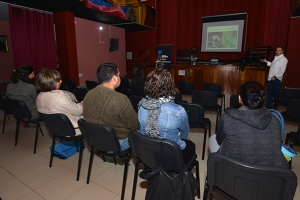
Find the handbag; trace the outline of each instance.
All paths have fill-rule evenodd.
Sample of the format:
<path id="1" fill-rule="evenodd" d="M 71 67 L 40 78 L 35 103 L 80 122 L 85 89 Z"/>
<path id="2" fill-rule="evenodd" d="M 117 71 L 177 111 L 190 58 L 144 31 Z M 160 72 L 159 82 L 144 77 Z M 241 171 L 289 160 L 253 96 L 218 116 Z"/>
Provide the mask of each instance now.
<path id="1" fill-rule="evenodd" d="M 61 141 L 63 142 L 56 143 L 54 147 L 54 156 L 58 157 L 62 159 L 66 159 L 78 152 L 79 152 L 81 146 L 81 142 L 69 141 Z M 52 145 L 50 148 L 50 152 L 52 149 Z M 83 148 L 85 147 L 83 143 L 82 149 Z"/>
<path id="2" fill-rule="evenodd" d="M 179 173 L 172 172 L 168 172 L 162 168 L 163 149 L 164 143 L 160 143 L 162 144 L 160 162 L 160 167 L 156 169 L 145 170 L 139 173 L 139 177 L 148 181 L 148 186 L 146 194 L 145 200 L 164 200 L 168 199 L 177 200 L 194 200 L 194 190 L 199 189 L 199 184 L 196 179 L 191 172 L 186 169 L 186 167 Z"/>

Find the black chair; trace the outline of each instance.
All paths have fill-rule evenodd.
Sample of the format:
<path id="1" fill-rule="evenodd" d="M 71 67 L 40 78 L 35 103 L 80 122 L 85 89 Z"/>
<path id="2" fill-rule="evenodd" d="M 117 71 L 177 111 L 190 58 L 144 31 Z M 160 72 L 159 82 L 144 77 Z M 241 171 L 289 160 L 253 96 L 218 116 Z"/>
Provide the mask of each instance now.
<path id="1" fill-rule="evenodd" d="M 213 199 L 213 192 L 217 192 L 226 199 L 241 199 L 245 200 L 249 199 L 262 200 L 268 199 L 277 200 L 293 200 L 297 184 L 297 177 L 294 172 L 288 169 L 247 163 L 235 160 L 219 153 L 211 153 L 208 158 L 207 163 L 207 183 L 205 187 L 204 195 L 203 199 L 207 199 L 208 192 L 210 195 L 209 199 Z"/>
<path id="2" fill-rule="evenodd" d="M 297 132 L 291 132 L 287 133 L 285 141 L 285 144 L 290 146 L 292 149 L 294 145 L 298 145 L 299 147 L 300 143 L 300 126 L 299 124 Z"/>
<path id="3" fill-rule="evenodd" d="M 300 100 L 292 100 L 288 103 L 286 111 L 283 111 L 282 114 L 284 118 L 285 119 L 290 121 L 299 122 L 300 124 Z"/>
<path id="4" fill-rule="evenodd" d="M 207 133 L 207 129 L 209 132 L 209 138 L 211 135 L 211 121 L 207 118 L 205 118 L 204 114 L 204 110 L 202 106 L 198 104 L 192 104 L 180 102 L 175 102 L 178 104 L 182 106 L 186 111 L 188 116 L 190 129 L 191 128 L 203 128 L 204 130 L 203 151 L 202 149 L 202 160 L 204 160 L 205 152 L 206 141 Z"/>
<path id="5" fill-rule="evenodd" d="M 240 109 L 241 104 L 239 102 L 238 95 L 234 94 L 233 93 L 230 97 L 230 107 L 238 109 L 239 107 Z"/>
<path id="6" fill-rule="evenodd" d="M 60 88 L 58 89 L 62 90 L 69 91 L 69 90 L 68 86 L 61 84 Z"/>
<path id="7" fill-rule="evenodd" d="M 186 165 L 184 164 L 181 151 L 179 147 L 175 142 L 168 140 L 157 139 L 142 135 L 136 131 L 130 131 L 128 137 L 131 148 L 132 153 L 136 160 L 134 177 L 132 195 L 132 200 L 134 200 L 135 196 L 137 181 L 139 163 L 143 163 L 146 167 L 152 169 L 156 169 L 163 165 L 164 170 L 179 173 L 183 171 L 185 167 L 191 170 L 196 165 L 196 178 L 199 184 L 200 185 L 199 178 L 199 164 L 196 159 L 197 155 L 195 154 Z M 200 198 L 200 187 L 197 190 L 197 197 Z M 165 153 L 162 156 L 161 152 Z M 161 165 L 161 160 L 163 162 Z"/>
<path id="8" fill-rule="evenodd" d="M 33 119 L 32 118 L 31 112 L 29 110 L 27 106 L 23 101 L 14 99 L 9 99 L 11 98 L 6 97 L 7 104 L 9 105 L 9 109 L 10 109 L 13 115 L 16 119 L 17 120 L 16 124 L 15 141 L 15 145 L 16 147 L 18 142 L 19 132 L 20 122 L 27 125 L 30 123 L 36 124 L 36 130 L 34 148 L 34 155 L 36 152 L 38 137 L 38 133 L 39 129 L 43 137 L 43 133 L 40 124 L 41 121 L 43 121 L 41 118 Z"/>
<path id="9" fill-rule="evenodd" d="M 194 83 L 192 82 L 178 82 L 178 90 L 179 90 L 181 94 L 186 95 L 191 95 L 194 89 Z"/>
<path id="10" fill-rule="evenodd" d="M 91 81 L 87 80 L 85 81 L 86 87 L 89 91 L 90 90 L 98 86 L 100 84 L 96 81 Z"/>
<path id="11" fill-rule="evenodd" d="M 222 86 L 220 84 L 216 83 L 203 83 L 202 86 L 202 90 L 204 91 L 208 91 L 215 92 L 217 96 L 217 98 L 221 98 L 221 113 L 222 111 L 222 107 L 224 111 L 225 109 L 225 94 L 222 93 Z"/>
<path id="12" fill-rule="evenodd" d="M 144 92 L 144 87 L 131 86 L 131 95 L 133 95 L 141 97 L 146 97 L 145 90 Z"/>
<path id="13" fill-rule="evenodd" d="M 121 148 L 117 136 L 113 129 L 109 126 L 101 124 L 94 124 L 88 123 L 82 119 L 78 119 L 78 124 L 82 133 L 84 138 L 91 147 L 91 151 L 90 156 L 87 179 L 87 184 L 89 183 L 92 167 L 94 155 L 94 148 L 103 155 L 113 157 L 118 157 L 125 160 L 122 189 L 121 199 L 124 199 L 128 169 L 128 165 L 130 152 L 130 148 L 121 152 Z"/>
<path id="14" fill-rule="evenodd" d="M 205 111 L 217 111 L 216 122 L 216 129 L 214 130 L 217 130 L 217 125 L 220 114 L 221 106 L 217 104 L 217 97 L 216 93 L 209 91 L 204 91 L 194 90 L 192 94 L 192 103 L 197 104 L 199 104 L 203 107 Z"/>
<path id="15" fill-rule="evenodd" d="M 67 86 L 68 90 L 68 91 L 73 92 L 75 91 L 73 90 L 77 87 L 74 81 L 75 80 L 69 79 L 64 79 L 62 83 L 62 84 Z"/>
<path id="16" fill-rule="evenodd" d="M 49 167 L 52 167 L 52 163 L 54 155 L 55 146 L 55 142 L 56 138 L 58 138 L 62 141 L 71 141 L 80 142 L 80 147 L 77 147 L 77 151 L 79 151 L 79 158 L 78 163 L 77 176 L 76 180 L 78 181 L 79 180 L 81 167 L 82 157 L 84 145 L 83 136 L 81 135 L 76 135 L 75 130 L 71 122 L 67 116 L 63 114 L 59 113 L 53 114 L 46 114 L 40 113 L 40 115 L 44 121 L 44 122 L 46 126 L 53 135 L 52 146 L 51 151 L 50 162 Z"/>
<path id="17" fill-rule="evenodd" d="M 280 88 L 277 88 L 275 92 L 273 101 L 272 106 L 275 110 L 276 109 L 278 105 L 288 106 L 289 102 L 294 99 L 300 99 L 300 89 L 281 88 Z"/>
<path id="18" fill-rule="evenodd" d="M 142 97 L 133 95 L 132 94 L 129 98 L 134 109 L 138 114 L 138 108 L 137 104 L 144 98 Z"/>
<path id="19" fill-rule="evenodd" d="M 78 87 L 74 88 L 74 94 L 75 96 L 78 101 L 79 102 L 83 101 L 83 100 L 85 96 L 88 92 L 88 89 L 84 88 L 76 88 Z"/>
<path id="20" fill-rule="evenodd" d="M 5 101 L 6 96 L 2 94 L 1 93 L 0 102 L 0 109 L 4 111 L 4 117 L 2 130 L 2 134 L 4 134 L 4 132 L 6 121 L 6 116 L 9 120 L 10 119 L 9 116 L 9 114 L 13 114 L 12 113 L 9 108 L 9 106 L 6 100 Z"/>

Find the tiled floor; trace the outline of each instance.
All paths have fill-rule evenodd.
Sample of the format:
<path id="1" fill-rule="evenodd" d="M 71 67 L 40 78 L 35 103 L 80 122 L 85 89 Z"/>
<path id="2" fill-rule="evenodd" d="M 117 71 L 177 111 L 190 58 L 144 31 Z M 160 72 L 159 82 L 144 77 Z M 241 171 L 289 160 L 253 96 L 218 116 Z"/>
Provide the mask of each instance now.
<path id="1" fill-rule="evenodd" d="M 42 199 L 57 200 L 62 199 L 77 200 L 88 199 L 115 200 L 120 199 L 123 172 L 124 166 L 120 160 L 118 165 L 114 165 L 112 161 L 107 162 L 103 162 L 99 156 L 95 156 L 92 171 L 90 184 L 86 184 L 87 170 L 90 152 L 88 147 L 84 149 L 83 159 L 80 180 L 76 182 L 76 177 L 78 153 L 66 160 L 61 160 L 54 157 L 53 167 L 49 168 L 50 147 L 51 143 L 51 135 L 42 122 L 42 128 L 44 132 L 44 136 L 39 136 L 37 153 L 33 155 L 33 149 L 35 130 L 34 125 L 27 128 L 21 128 L 18 146 L 14 146 L 14 142 L 15 120 L 11 115 L 11 119 L 7 121 L 4 134 L 0 134 L 0 197 L 4 200 L 12 200 L 16 199 L 29 200 L 37 200 Z M 201 196 L 202 198 L 204 182 L 206 175 L 206 160 L 209 153 L 207 148 L 204 162 L 201 159 L 203 135 L 203 129 L 191 129 L 188 138 L 196 144 L 197 148 L 198 159 L 200 162 L 200 178 Z M 134 170 L 134 163 L 132 158 L 129 167 L 125 197 L 127 200 L 131 199 L 131 195 Z M 145 196 L 147 186 L 147 182 L 139 178 L 136 196 L 136 200 L 142 200 Z M 292 165 L 292 170 L 298 175 L 300 175 L 300 156 L 296 156 Z M 285 133 L 292 131 L 296 131 L 298 124 L 290 122 L 286 122 Z M 210 118 L 212 122 L 212 133 L 214 133 L 215 125 L 215 112 L 207 112 L 206 117 Z M 3 119 L 3 112 L 0 110 L 0 123 L 2 129 Z M 300 189 L 298 189 L 294 199 L 300 199 Z M 189 101 L 189 97 L 183 97 Z"/>

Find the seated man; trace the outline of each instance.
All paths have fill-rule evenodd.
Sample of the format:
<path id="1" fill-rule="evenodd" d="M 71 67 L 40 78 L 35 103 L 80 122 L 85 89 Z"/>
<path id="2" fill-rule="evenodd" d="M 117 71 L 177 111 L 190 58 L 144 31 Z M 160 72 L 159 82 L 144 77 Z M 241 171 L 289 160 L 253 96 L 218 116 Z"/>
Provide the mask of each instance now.
<path id="1" fill-rule="evenodd" d="M 84 99 L 83 106 L 83 116 L 84 120 L 90 123 L 97 124 L 104 124 L 112 127 L 116 133 L 119 139 L 124 139 L 120 143 L 121 147 L 121 151 L 129 148 L 128 138 L 127 137 L 130 130 L 136 130 L 139 128 L 137 115 L 130 102 L 127 96 L 115 91 L 115 90 L 120 84 L 120 80 L 119 71 L 116 65 L 112 63 L 105 63 L 101 64 L 97 70 L 97 76 L 99 84 L 96 88 L 93 89 L 88 92 Z"/>

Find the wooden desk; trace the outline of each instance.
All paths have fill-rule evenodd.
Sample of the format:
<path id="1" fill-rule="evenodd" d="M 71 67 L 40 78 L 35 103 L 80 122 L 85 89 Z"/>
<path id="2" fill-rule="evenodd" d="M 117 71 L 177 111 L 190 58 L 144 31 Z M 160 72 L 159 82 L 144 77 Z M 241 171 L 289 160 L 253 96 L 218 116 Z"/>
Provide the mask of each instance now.
<path id="1" fill-rule="evenodd" d="M 267 81 L 268 69 L 264 66 L 256 67 L 258 66 L 246 66 L 243 73 L 238 66 L 234 65 L 204 65 L 176 64 L 171 65 L 171 73 L 177 87 L 178 81 L 193 82 L 196 90 L 202 90 L 202 83 L 206 82 L 215 83 L 220 83 L 223 89 L 223 93 L 229 95 L 238 93 L 238 89 L 240 85 L 247 81 L 256 81 L 260 83 L 265 87 L 267 87 Z M 142 64 L 138 65 L 144 67 L 145 76 L 151 71 L 155 68 L 155 64 Z M 179 72 L 183 73 L 186 75 L 179 75 Z"/>

